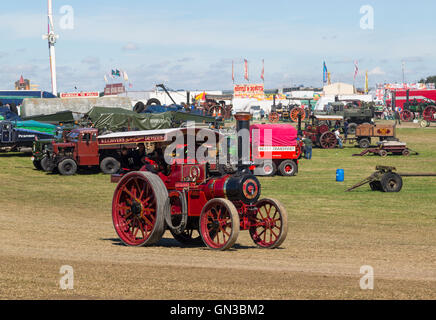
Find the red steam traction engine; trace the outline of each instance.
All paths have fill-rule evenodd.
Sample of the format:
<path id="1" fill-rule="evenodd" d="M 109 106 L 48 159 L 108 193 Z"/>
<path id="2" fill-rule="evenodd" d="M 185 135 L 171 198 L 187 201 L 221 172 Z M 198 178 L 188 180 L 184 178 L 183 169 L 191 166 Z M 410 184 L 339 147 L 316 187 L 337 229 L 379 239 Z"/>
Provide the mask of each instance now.
<path id="1" fill-rule="evenodd" d="M 343 122 L 343 116 L 325 116 L 317 115 L 312 118 L 312 124 L 306 123 L 306 126 L 303 132 L 309 138 L 310 138 L 315 146 L 320 147 L 324 149 L 333 149 L 337 147 L 338 142 L 334 133 L 332 132 L 328 123 Z"/>
<path id="2" fill-rule="evenodd" d="M 248 230 L 252 239 L 257 246 L 265 248 L 275 248 L 281 245 L 286 238 L 288 225 L 286 211 L 279 201 L 272 199 L 260 199 L 261 186 L 258 180 L 248 169 L 250 163 L 244 163 L 242 155 L 242 139 L 238 138 L 238 169 L 237 174 L 214 176 L 209 172 L 209 163 L 200 163 L 196 160 L 192 163 L 182 163 L 178 161 L 168 167 L 170 172 L 165 174 L 161 171 L 155 174 L 143 168 L 138 172 L 131 172 L 121 177 L 114 176 L 112 181 L 120 180 L 113 195 L 112 214 L 115 230 L 123 243 L 130 246 L 148 246 L 157 243 L 168 228 L 176 240 L 187 245 L 205 243 L 210 249 L 223 250 L 231 248 L 236 241 L 240 230 Z M 238 132 L 243 129 L 249 131 L 250 113 L 236 114 Z M 171 141 L 166 141 L 162 144 L 171 143 Z M 187 139 L 188 131 L 184 131 Z"/>

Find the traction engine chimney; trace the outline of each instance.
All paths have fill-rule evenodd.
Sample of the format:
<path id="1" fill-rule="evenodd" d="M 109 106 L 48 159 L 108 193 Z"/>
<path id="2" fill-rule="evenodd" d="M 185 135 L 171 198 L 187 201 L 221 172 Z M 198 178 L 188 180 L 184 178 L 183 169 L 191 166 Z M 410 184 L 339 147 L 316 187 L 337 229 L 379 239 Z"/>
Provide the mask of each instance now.
<path id="1" fill-rule="evenodd" d="M 248 169 L 250 165 L 250 126 L 251 114 L 248 112 L 239 112 L 235 114 L 235 118 L 237 122 L 237 127 L 236 125 L 237 131 L 238 145 L 238 171 L 244 171 L 244 169 Z"/>

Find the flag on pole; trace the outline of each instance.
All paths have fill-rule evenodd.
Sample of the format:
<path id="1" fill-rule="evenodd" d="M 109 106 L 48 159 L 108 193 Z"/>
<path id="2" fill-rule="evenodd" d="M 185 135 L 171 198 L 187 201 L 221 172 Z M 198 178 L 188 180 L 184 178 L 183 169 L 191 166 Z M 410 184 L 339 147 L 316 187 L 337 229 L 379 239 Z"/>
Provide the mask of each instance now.
<path id="1" fill-rule="evenodd" d="M 244 74 L 244 78 L 248 81 L 249 81 L 248 66 L 248 62 L 245 58 L 244 61 L 245 68 L 243 69 L 245 69 Z"/>
<path id="2" fill-rule="evenodd" d="M 354 81 L 356 78 L 359 70 L 358 65 L 358 61 L 356 61 L 354 62 L 355 66 L 355 68 Z"/>
<path id="3" fill-rule="evenodd" d="M 104 75 L 104 79 L 107 84 L 108 82 L 108 80 L 106 75 Z"/>
<path id="4" fill-rule="evenodd" d="M 201 93 L 195 96 L 195 99 L 196 101 L 201 100 L 206 100 L 206 93 L 204 92 L 202 93 Z"/>
<path id="5" fill-rule="evenodd" d="M 367 94 L 369 90 L 368 79 L 368 70 L 366 70 L 365 81 L 365 93 Z"/>
<path id="6" fill-rule="evenodd" d="M 264 83 L 264 58 L 262 61 L 262 67 L 261 78 Z"/>
<path id="7" fill-rule="evenodd" d="M 127 74 L 124 70 L 123 75 L 124 81 L 126 81 L 126 83 L 129 79 Z"/>
<path id="8" fill-rule="evenodd" d="M 324 60 L 323 67 L 323 83 L 327 83 L 328 81 L 328 72 L 325 61 Z"/>
<path id="9" fill-rule="evenodd" d="M 234 76 L 234 62 L 232 59 L 232 78 L 233 84 L 235 79 Z"/>

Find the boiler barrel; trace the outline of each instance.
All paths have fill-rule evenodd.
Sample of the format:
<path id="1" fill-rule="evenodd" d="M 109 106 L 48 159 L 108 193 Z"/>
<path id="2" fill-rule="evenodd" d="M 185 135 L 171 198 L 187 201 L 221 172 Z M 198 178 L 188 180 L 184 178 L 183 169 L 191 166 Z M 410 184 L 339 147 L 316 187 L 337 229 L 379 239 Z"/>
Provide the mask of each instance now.
<path id="1" fill-rule="evenodd" d="M 261 186 L 259 180 L 253 175 L 247 174 L 238 175 L 227 176 L 220 178 L 209 180 L 207 184 L 204 187 L 205 194 L 208 199 L 217 198 L 226 198 L 232 201 L 237 201 L 239 200 L 247 204 L 253 204 L 259 199 L 261 191 Z"/>

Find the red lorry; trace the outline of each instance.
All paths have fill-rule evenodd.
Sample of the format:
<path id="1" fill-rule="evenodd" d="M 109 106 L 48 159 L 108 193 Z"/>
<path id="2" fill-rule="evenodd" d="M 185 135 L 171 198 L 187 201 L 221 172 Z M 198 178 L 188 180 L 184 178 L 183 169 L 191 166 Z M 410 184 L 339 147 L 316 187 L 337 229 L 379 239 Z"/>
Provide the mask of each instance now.
<path id="1" fill-rule="evenodd" d="M 298 172 L 298 164 L 302 154 L 302 142 L 297 140 L 298 130 L 289 124 L 254 124 L 250 126 L 250 136 L 252 148 L 251 159 L 254 163 L 260 165 L 257 167 L 260 175 L 268 176 L 272 176 L 276 175 L 277 171 L 283 176 L 295 176 Z"/>
<path id="2" fill-rule="evenodd" d="M 117 172 L 120 168 L 120 146 L 113 146 L 109 148 L 103 148 L 98 145 L 98 130 L 94 128 L 81 128 L 79 129 L 74 129 L 66 136 L 62 142 L 54 141 L 46 147 L 44 152 L 48 162 L 46 171 L 53 171 L 57 169 L 61 175 L 74 175 L 77 171 L 79 167 L 100 167 L 103 172 L 107 174 L 112 174 Z"/>
<path id="3" fill-rule="evenodd" d="M 426 102 L 436 102 L 436 90 L 413 90 L 399 89 L 397 90 L 392 90 L 391 93 L 392 96 L 395 96 L 395 107 L 399 107 L 402 111 L 406 102 L 410 102 L 415 101 L 419 103 Z M 386 102 L 387 104 L 392 106 L 392 99 L 387 99 Z"/>

